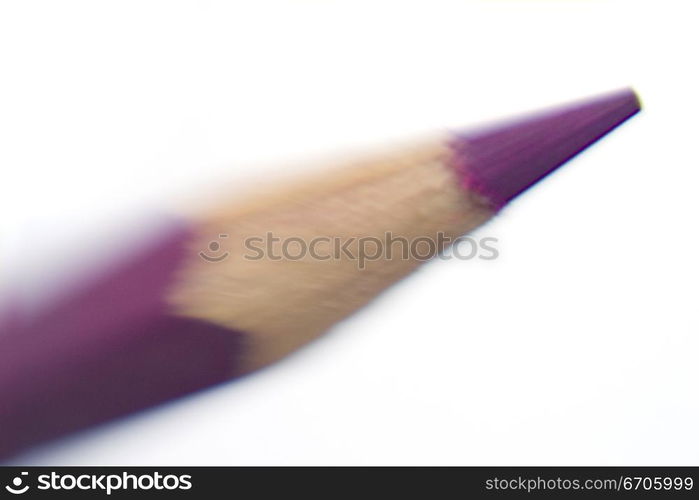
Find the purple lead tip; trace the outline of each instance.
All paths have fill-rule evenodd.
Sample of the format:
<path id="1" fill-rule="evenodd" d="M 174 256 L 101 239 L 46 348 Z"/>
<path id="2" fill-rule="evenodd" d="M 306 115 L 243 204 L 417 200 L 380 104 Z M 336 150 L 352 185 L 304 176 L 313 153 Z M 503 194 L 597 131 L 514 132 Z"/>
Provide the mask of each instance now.
<path id="1" fill-rule="evenodd" d="M 453 142 L 457 166 L 467 186 L 487 197 L 495 207 L 499 208 L 639 111 L 640 105 L 637 95 L 630 88 L 613 93 L 559 107 L 552 110 L 514 121 L 469 133 L 459 134 Z"/>

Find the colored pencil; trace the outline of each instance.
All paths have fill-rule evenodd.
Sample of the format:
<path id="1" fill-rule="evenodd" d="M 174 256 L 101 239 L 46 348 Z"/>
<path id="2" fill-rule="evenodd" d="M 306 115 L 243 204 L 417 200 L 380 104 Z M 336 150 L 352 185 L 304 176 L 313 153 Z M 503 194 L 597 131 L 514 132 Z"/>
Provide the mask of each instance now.
<path id="1" fill-rule="evenodd" d="M 333 167 L 319 175 L 193 216 L 164 224 L 155 238 L 32 316 L 5 318 L 0 343 L 0 457 L 8 457 L 35 445 L 230 380 L 275 362 L 319 336 L 417 267 L 426 255 L 384 255 L 360 263 L 343 253 L 334 254 L 336 240 L 383 241 L 387 232 L 410 241 L 418 240 L 439 242 L 426 248 L 427 257 L 441 251 L 451 241 L 485 222 L 515 197 L 640 110 L 639 102 L 633 90 L 625 89 L 472 131 L 439 134 L 404 148 L 341 167 Z M 269 235 L 301 247 L 315 241 L 314 252 L 295 258 L 272 258 L 260 242 Z M 361 253 L 355 241 L 346 250 Z"/>

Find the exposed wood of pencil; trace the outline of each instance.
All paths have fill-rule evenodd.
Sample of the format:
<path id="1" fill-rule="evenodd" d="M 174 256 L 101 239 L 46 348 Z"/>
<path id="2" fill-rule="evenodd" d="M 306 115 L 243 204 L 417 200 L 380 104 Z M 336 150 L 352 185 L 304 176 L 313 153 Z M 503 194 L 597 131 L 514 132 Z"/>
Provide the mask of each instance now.
<path id="1" fill-rule="evenodd" d="M 450 151 L 440 138 L 413 148 L 343 167 L 331 168 L 323 175 L 248 203 L 226 205 L 197 224 L 197 236 L 190 245 L 192 257 L 169 297 L 176 313 L 247 332 L 247 348 L 243 371 L 258 368 L 276 360 L 317 336 L 339 320 L 361 307 L 388 286 L 408 274 L 423 260 L 424 247 L 416 256 L 411 252 L 404 256 L 396 244 L 390 259 L 385 257 L 386 248 L 381 249 L 382 257 L 359 264 L 359 238 L 372 238 L 385 243 L 388 234 L 413 242 L 418 238 L 429 238 L 437 252 L 438 232 L 454 240 L 486 220 L 494 213 L 487 200 L 475 193 L 464 191 L 450 162 Z M 267 256 L 258 260 L 249 259 L 251 252 L 245 248 L 245 239 L 265 237 L 268 233 L 281 240 L 298 237 L 307 244 L 315 238 L 325 237 L 347 242 L 352 258 L 345 253 L 334 254 L 330 243 L 322 242 L 314 248 L 317 258 L 306 252 L 304 258 L 272 260 Z M 229 235 L 223 243 L 230 256 L 221 262 L 211 263 L 195 256 L 220 234 Z M 279 242 L 274 249 L 279 256 L 281 251 Z"/>

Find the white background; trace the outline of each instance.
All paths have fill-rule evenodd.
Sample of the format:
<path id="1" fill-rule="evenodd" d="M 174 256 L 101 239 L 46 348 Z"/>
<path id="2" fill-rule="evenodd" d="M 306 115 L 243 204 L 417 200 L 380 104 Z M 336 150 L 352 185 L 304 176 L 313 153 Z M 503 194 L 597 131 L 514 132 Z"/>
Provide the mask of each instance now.
<path id="1" fill-rule="evenodd" d="M 42 448 L 15 460 L 27 464 L 624 464 L 699 464 L 699 435 L 697 283 L 699 279 L 697 112 L 699 34 L 695 1 L 361 1 L 303 0 L 240 2 L 131 1 L 1 2 L 0 7 L 0 212 L 3 272 L 17 281 L 56 278 L 87 249 L 104 248 L 110 231 L 127 216 L 173 203 L 225 181 L 266 176 L 287 161 L 432 130 L 465 125 L 629 85 L 636 87 L 646 107 L 641 114 L 516 201 L 475 234 L 499 238 L 499 260 L 433 262 L 313 345 L 260 374 Z"/>

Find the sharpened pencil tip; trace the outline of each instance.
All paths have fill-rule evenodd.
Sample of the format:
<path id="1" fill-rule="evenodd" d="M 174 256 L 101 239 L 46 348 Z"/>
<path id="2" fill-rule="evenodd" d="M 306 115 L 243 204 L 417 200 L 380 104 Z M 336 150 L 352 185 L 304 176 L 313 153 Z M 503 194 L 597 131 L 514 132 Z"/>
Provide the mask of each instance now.
<path id="1" fill-rule="evenodd" d="M 641 106 L 638 96 L 632 89 L 628 88 L 607 94 L 557 107 L 553 109 L 470 133 L 458 134 L 452 142 L 455 153 L 456 167 L 467 187 L 478 192 L 489 199 L 495 208 L 499 208 L 599 139 L 639 111 Z"/>

